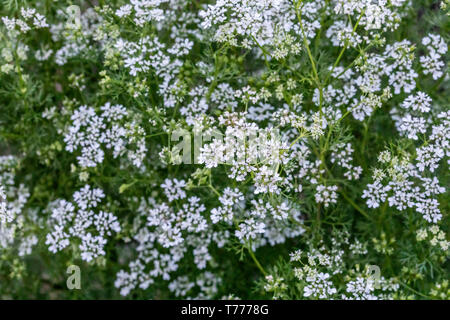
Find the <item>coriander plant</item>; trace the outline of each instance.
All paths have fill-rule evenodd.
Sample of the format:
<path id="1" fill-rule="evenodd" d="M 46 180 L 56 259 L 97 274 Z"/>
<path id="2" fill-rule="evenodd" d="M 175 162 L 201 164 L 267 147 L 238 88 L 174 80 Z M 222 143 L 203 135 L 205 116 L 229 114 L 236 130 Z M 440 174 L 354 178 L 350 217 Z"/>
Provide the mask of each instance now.
<path id="1" fill-rule="evenodd" d="M 10 299 L 450 299 L 449 228 L 450 83 L 447 64 L 450 25 L 449 0 L 79 0 L 49 1 L 1 0 L 0 15 L 0 299 Z M 69 287 L 68 270 L 78 270 L 79 285 Z"/>

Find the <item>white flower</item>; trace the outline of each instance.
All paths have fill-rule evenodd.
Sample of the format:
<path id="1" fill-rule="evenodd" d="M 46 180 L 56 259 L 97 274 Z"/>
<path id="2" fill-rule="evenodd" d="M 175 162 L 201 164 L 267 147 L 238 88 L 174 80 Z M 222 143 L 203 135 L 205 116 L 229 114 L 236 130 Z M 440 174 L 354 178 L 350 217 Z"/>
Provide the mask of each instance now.
<path id="1" fill-rule="evenodd" d="M 417 140 L 418 138 L 417 134 L 420 133 L 424 134 L 426 132 L 426 128 L 425 119 L 420 117 L 411 117 L 411 115 L 410 114 L 406 114 L 406 116 L 401 119 L 399 127 L 399 131 L 405 135 L 410 139 Z"/>
<path id="2" fill-rule="evenodd" d="M 414 111 L 419 111 L 423 113 L 429 112 L 430 111 L 430 107 L 432 100 L 427 94 L 419 91 L 416 95 L 409 95 L 404 101 L 401 105 L 403 109 L 410 109 Z"/>
<path id="3" fill-rule="evenodd" d="M 315 199 L 317 203 L 324 203 L 324 207 L 326 208 L 332 203 L 336 203 L 337 201 L 337 194 L 336 192 L 338 188 L 337 186 L 333 186 L 317 185 L 316 189 L 315 198 Z"/>
<path id="4" fill-rule="evenodd" d="M 186 186 L 186 182 L 183 180 L 179 180 L 175 178 L 173 179 L 165 179 L 163 184 L 161 184 L 161 188 L 163 189 L 165 194 L 170 202 L 171 202 L 178 199 L 184 199 L 186 196 L 186 192 L 183 190 Z"/>

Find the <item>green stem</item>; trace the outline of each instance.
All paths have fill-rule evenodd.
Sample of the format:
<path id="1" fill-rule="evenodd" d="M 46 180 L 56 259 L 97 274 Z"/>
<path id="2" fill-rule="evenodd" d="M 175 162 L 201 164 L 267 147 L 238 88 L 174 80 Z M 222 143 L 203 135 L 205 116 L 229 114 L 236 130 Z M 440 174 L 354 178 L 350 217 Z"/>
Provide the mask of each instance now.
<path id="1" fill-rule="evenodd" d="M 251 36 L 253 40 L 262 51 L 264 56 L 264 60 L 267 68 L 270 70 L 270 66 L 267 58 L 268 53 L 259 43 L 253 35 L 251 35 Z"/>
<path id="2" fill-rule="evenodd" d="M 403 286 L 404 287 L 417 295 L 418 295 L 427 299 L 432 299 L 432 297 L 425 295 L 417 291 L 404 283 L 400 281 L 399 280 L 399 284 Z"/>
<path id="3" fill-rule="evenodd" d="M 310 49 L 306 35 L 304 29 L 301 17 L 301 13 L 299 12 L 299 8 L 301 1 L 298 1 L 296 5 L 296 14 L 299 21 L 300 26 L 302 34 L 303 42 L 307 52 L 310 61 L 312 66 L 313 72 L 315 78 L 316 84 L 319 90 L 319 108 L 320 114 L 322 117 L 323 92 L 323 88 L 320 81 L 317 70 L 315 62 Z"/>
<path id="4" fill-rule="evenodd" d="M 339 63 L 344 53 L 348 46 L 348 41 L 347 41 L 341 51 L 330 72 L 327 77 L 325 81 L 325 85 L 327 83 L 334 70 Z M 365 11 L 363 10 L 361 13 L 357 22 L 352 30 L 352 32 L 351 37 L 355 33 L 358 26 Z"/>
<path id="5" fill-rule="evenodd" d="M 365 217 L 368 219 L 370 219 L 369 215 L 356 204 L 352 199 L 347 196 L 345 192 L 341 190 L 340 192 L 341 194 L 347 202 L 359 212 Z"/>
<path id="6" fill-rule="evenodd" d="M 260 263 L 251 249 L 250 246 L 247 246 L 247 248 L 249 252 L 250 255 L 258 268 L 264 276 L 267 276 L 267 274 L 266 272 Z"/>

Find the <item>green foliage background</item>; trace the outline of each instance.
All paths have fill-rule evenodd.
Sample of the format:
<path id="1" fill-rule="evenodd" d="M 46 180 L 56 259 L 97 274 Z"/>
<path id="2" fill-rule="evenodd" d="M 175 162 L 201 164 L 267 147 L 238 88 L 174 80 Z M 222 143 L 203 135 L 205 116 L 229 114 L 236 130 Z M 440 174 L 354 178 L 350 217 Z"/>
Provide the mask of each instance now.
<path id="1" fill-rule="evenodd" d="M 86 57 L 73 59 L 62 67 L 49 63 L 41 66 L 26 61 L 21 65 L 28 78 L 15 74 L 0 74 L 0 155 L 19 154 L 24 156 L 16 173 L 16 180 L 26 182 L 32 192 L 28 206 L 45 208 L 48 202 L 56 198 L 70 199 L 74 190 L 83 186 L 78 180 L 78 174 L 71 171 L 69 164 L 74 163 L 74 155 L 64 151 L 64 142 L 52 123 L 40 116 L 46 108 L 63 103 L 69 106 L 72 99 L 92 105 L 113 101 L 125 105 L 141 115 L 148 127 L 144 128 L 149 135 L 148 145 L 167 144 L 167 135 L 159 135 L 160 130 L 150 125 L 146 120 L 158 118 L 158 96 L 154 93 L 149 100 L 133 98 L 127 83 L 133 82 L 127 72 L 104 67 L 104 58 L 93 48 Z M 132 196 L 144 196 L 152 193 L 154 186 L 161 183 L 166 176 L 175 176 L 184 172 L 193 173 L 200 165 L 171 166 L 148 174 L 127 168 L 121 169 L 118 161 L 105 156 L 105 161 L 90 172 L 90 183 L 103 189 L 109 198 L 116 201 L 113 209 L 119 219 L 128 223 L 117 237 L 108 242 L 105 257 L 92 264 L 82 263 L 75 251 L 66 250 L 57 254 L 51 254 L 45 244 L 46 226 L 37 225 L 41 238 L 30 256 L 19 258 L 14 250 L 0 250 L 0 299 L 123 299 L 114 285 L 116 274 L 132 254 L 124 240 L 130 233 L 135 207 L 126 200 Z M 414 226 L 419 224 L 421 218 L 410 214 L 407 218 L 389 209 L 381 208 L 370 212 L 371 219 L 364 219 L 359 209 L 366 212 L 367 208 L 360 197 L 362 188 L 368 183 L 369 174 L 356 183 L 347 183 L 344 190 L 353 203 L 341 201 L 333 208 L 323 213 L 320 225 L 311 222 L 312 239 L 324 237 L 335 228 L 342 228 L 368 241 L 385 233 L 387 239 L 395 239 L 395 253 L 390 256 L 382 255 L 370 248 L 365 261 L 353 261 L 349 256 L 349 264 L 378 264 L 387 277 L 401 276 L 405 285 L 400 298 L 430 298 L 429 293 L 435 284 L 449 278 L 450 268 L 447 257 L 424 245 L 417 245 Z M 356 138 L 355 158 L 366 173 L 377 164 L 376 155 L 390 145 L 395 148 L 409 149 L 412 145 L 406 140 L 398 140 L 395 128 L 386 110 L 402 101 L 404 94 L 398 96 L 376 112 L 368 121 L 360 122 L 349 118 L 332 135 L 333 143 L 346 140 L 350 134 Z M 246 251 L 237 246 L 233 248 L 217 250 L 216 261 L 224 271 L 220 297 L 231 292 L 243 299 L 271 298 L 261 287 L 262 275 Z M 196 82 L 196 60 L 205 56 L 214 62 L 220 80 L 228 79 L 235 82 L 243 76 L 249 83 L 257 84 L 263 80 L 249 76 L 249 71 L 255 68 L 253 57 L 235 48 L 215 43 L 205 43 L 194 48 L 181 76 L 188 87 Z M 450 25 L 447 13 L 439 8 L 439 1 L 414 0 L 401 27 L 389 36 L 387 41 L 406 39 L 418 44 L 428 32 L 440 33 L 448 44 Z M 298 248 L 307 248 L 307 241 L 300 237 L 274 247 L 258 249 L 256 254 L 261 264 L 270 272 L 281 275 L 296 287 L 288 261 L 290 252 Z M 449 108 L 450 84 L 442 78 L 439 82 L 420 79 L 421 89 L 429 94 L 435 103 Z M 84 7 L 107 4 L 114 8 L 118 7 L 123 1 L 47 1 L 40 12 L 46 16 L 50 23 L 57 10 L 65 8 L 72 3 Z M 339 49 L 323 46 L 318 38 L 313 47 L 313 54 L 319 66 L 319 77 L 324 78 L 328 72 L 325 66 L 332 64 L 339 53 Z M 157 283 L 148 289 L 133 292 L 126 299 L 163 299 L 174 298 L 163 283 Z M 0 16 L 17 16 L 21 6 L 34 6 L 34 1 L 8 0 L 0 3 Z M 71 290 L 66 289 L 67 267 L 74 263 L 81 268 L 82 290 Z M 310 90 L 312 76 L 307 55 L 303 52 L 298 63 L 305 68 L 297 70 L 303 78 L 304 92 Z M 33 31 L 24 41 L 32 47 L 38 47 L 41 42 L 51 42 L 48 30 Z M 216 186 L 228 186 L 224 168 L 212 169 L 211 176 Z M 86 80 L 86 89 L 81 91 L 73 87 L 69 79 L 71 74 L 83 74 Z M 217 200 L 208 188 L 200 187 L 194 191 L 213 205 Z M 138 37 L 131 25 L 118 25 L 111 21 L 112 27 L 129 33 L 131 38 Z M 442 212 L 449 213 L 449 194 L 442 194 L 440 200 Z M 103 78 L 100 72 L 105 69 L 111 80 L 107 89 L 100 84 Z M 448 168 L 438 173 L 448 188 L 449 176 Z M 195 267 L 187 262 L 180 267 L 180 273 L 188 273 Z M 304 212 L 313 212 L 314 202 L 301 203 Z M 357 55 L 352 51 L 343 58 L 344 65 L 353 60 Z M 157 150 L 150 150 L 147 161 L 157 161 Z M 441 227 L 448 232 L 449 224 L 446 214 Z M 151 87 L 156 87 L 152 74 L 148 74 L 147 80 Z M 193 8 L 205 1 L 192 1 Z M 298 298 L 294 289 L 289 298 Z M 144 32 L 155 32 L 150 25 Z M 411 271 L 402 272 L 404 266 Z M 123 186 L 131 184 L 125 191 Z M 163 39 L 169 35 L 159 35 Z"/>

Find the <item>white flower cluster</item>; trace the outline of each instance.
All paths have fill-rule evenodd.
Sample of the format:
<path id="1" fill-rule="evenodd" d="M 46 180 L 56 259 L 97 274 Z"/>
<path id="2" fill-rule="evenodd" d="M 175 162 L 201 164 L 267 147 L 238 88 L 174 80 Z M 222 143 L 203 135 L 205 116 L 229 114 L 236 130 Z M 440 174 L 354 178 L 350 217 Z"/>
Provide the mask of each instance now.
<path id="1" fill-rule="evenodd" d="M 208 271 L 206 271 L 197 276 L 195 280 L 191 281 L 188 276 L 181 276 L 170 282 L 169 286 L 169 290 L 175 294 L 175 296 L 180 297 L 199 300 L 203 299 L 207 299 L 216 295 L 218 291 L 218 286 L 222 283 L 222 279 L 218 277 L 214 274 Z"/>
<path id="2" fill-rule="evenodd" d="M 224 189 L 223 194 L 219 198 L 221 205 L 220 207 L 214 208 L 211 211 L 211 217 L 212 223 L 217 223 L 221 221 L 231 225 L 233 224 L 234 215 L 235 211 L 242 205 L 241 203 L 245 200 L 244 195 L 240 192 L 238 188 L 232 189 L 228 187 Z"/>
<path id="3" fill-rule="evenodd" d="M 422 56 L 420 57 L 420 61 L 425 75 L 431 74 L 434 80 L 438 80 L 439 78 L 443 76 L 446 64 L 440 60 L 443 55 L 445 55 L 448 49 L 447 44 L 443 38 L 439 35 L 435 34 L 429 34 L 422 39 L 422 44 L 427 47 L 428 51 L 428 55 Z"/>
<path id="4" fill-rule="evenodd" d="M 223 139 L 215 139 L 210 143 L 205 145 L 201 148 L 197 163 L 204 164 L 208 168 L 213 168 L 226 163 L 231 165 L 229 177 L 239 182 L 244 181 L 248 175 L 254 176 L 255 188 L 255 194 L 262 193 L 279 193 L 279 189 L 278 184 L 282 179 L 279 174 L 278 169 L 279 165 L 286 162 L 287 158 L 283 155 L 282 150 L 288 150 L 288 145 L 279 138 L 275 130 L 267 129 L 261 129 L 254 123 L 247 122 L 244 118 L 235 113 L 227 113 L 219 118 L 219 123 L 226 126 L 226 130 Z"/>
<path id="5" fill-rule="evenodd" d="M 64 137 L 67 152 L 74 152 L 81 148 L 81 155 L 77 157 L 79 165 L 84 168 L 89 167 L 94 167 L 103 161 L 105 154 L 102 146 L 109 150 L 111 150 L 114 158 L 126 153 L 130 162 L 137 167 L 141 167 L 147 151 L 145 142 L 143 129 L 139 127 L 135 121 L 128 120 L 128 113 L 123 105 L 111 105 L 109 102 L 100 107 L 101 115 L 97 114 L 94 108 L 86 106 L 82 106 L 75 110 L 71 117 L 72 122 Z"/>
<path id="6" fill-rule="evenodd" d="M 189 53 L 194 43 L 186 38 L 178 41 L 171 47 L 167 48 L 167 45 L 161 43 L 157 37 L 143 37 L 136 42 L 124 40 L 120 38 L 112 43 L 114 50 L 118 52 L 123 61 L 124 67 L 129 70 L 130 75 L 135 76 L 139 76 L 150 71 L 162 80 L 159 85 L 159 93 L 164 99 L 164 107 L 169 108 L 173 108 L 183 100 L 180 92 L 184 89 L 180 84 L 179 76 L 180 70 L 183 65 L 181 58 Z M 144 90 L 146 95 L 148 90 Z"/>
<path id="7" fill-rule="evenodd" d="M 331 41 L 334 46 L 339 46 L 343 47 L 347 45 L 348 46 L 355 47 L 360 44 L 361 44 L 363 40 L 359 34 L 353 31 L 353 28 L 349 25 L 345 24 L 343 21 L 337 21 L 327 30 L 326 35 Z"/>
<path id="8" fill-rule="evenodd" d="M 433 246 L 439 246 L 442 251 L 447 252 L 450 247 L 450 241 L 447 241 L 446 238 L 445 232 L 440 229 L 438 225 L 433 225 L 426 228 L 420 229 L 417 231 L 417 235 L 416 237 L 417 241 L 421 241 L 428 240 L 429 243 Z"/>
<path id="9" fill-rule="evenodd" d="M 330 162 L 338 164 L 342 168 L 346 169 L 344 176 L 349 180 L 358 180 L 362 172 L 362 168 L 359 166 L 354 166 L 350 163 L 354 160 L 352 155 L 354 151 L 350 143 L 341 143 L 334 146 L 333 145 Z"/>
<path id="10" fill-rule="evenodd" d="M 368 31 L 381 29 L 382 31 L 393 30 L 399 26 L 400 19 L 399 14 L 397 11 L 407 0 L 397 0 L 393 1 L 383 0 L 336 0 L 334 9 L 335 13 L 345 15 L 360 16 L 361 18 L 360 24 Z"/>
<path id="11" fill-rule="evenodd" d="M 162 4 L 169 2 L 168 0 L 131 0 L 131 4 L 124 5 L 117 9 L 115 13 L 118 17 L 123 18 L 128 17 L 132 17 L 137 26 L 142 27 L 145 23 L 153 21 L 160 21 L 164 19 L 164 11 L 158 7 Z"/>
<path id="12" fill-rule="evenodd" d="M 36 30 L 49 27 L 44 16 L 36 12 L 36 9 L 30 8 L 21 8 L 20 13 L 22 18 L 10 18 L 6 16 L 0 17 L 6 29 L 6 33 L 2 34 L 2 45 L 0 59 L 0 72 L 8 74 L 14 72 L 21 73 L 21 67 L 19 62 L 26 61 L 28 58 L 28 53 L 30 50 L 30 46 L 24 40 L 25 35 L 31 30 Z"/>
<path id="13" fill-rule="evenodd" d="M 220 42 L 228 42 L 235 46 L 238 45 L 248 46 L 248 41 L 255 41 L 262 45 L 268 45 L 275 44 L 277 38 L 283 38 L 283 35 L 294 29 L 300 34 L 298 25 L 294 25 L 295 13 L 289 1 L 283 0 L 259 0 L 220 0 L 213 4 L 207 6 L 206 10 L 200 12 L 200 17 L 204 19 L 201 25 L 204 29 L 216 28 L 214 35 L 215 39 Z M 314 36 L 313 30 L 320 27 L 317 21 L 306 28 L 309 32 L 310 39 Z M 240 44 L 237 36 L 244 36 L 244 42 Z"/>
<path id="14" fill-rule="evenodd" d="M 45 244 L 49 246 L 49 251 L 55 253 L 62 250 L 67 247 L 72 243 L 79 242 L 78 247 L 81 252 L 81 259 L 85 261 L 89 262 L 96 258 L 105 254 L 104 248 L 107 243 L 106 237 L 112 235 L 112 232 L 121 232 L 121 227 L 116 216 L 111 213 L 100 210 L 99 206 L 105 197 L 104 193 L 101 189 L 93 188 L 87 185 L 73 194 L 73 203 L 60 199 L 56 200 L 49 204 L 48 210 L 50 214 L 48 223 L 51 227 L 51 232 L 47 234 Z"/>
<path id="15" fill-rule="evenodd" d="M 336 203 L 337 201 L 337 195 L 336 190 L 337 192 L 338 187 L 334 185 L 330 186 L 320 185 L 320 184 L 316 186 L 316 188 L 315 199 L 317 203 L 323 203 L 325 208 L 327 208 L 330 204 L 331 203 Z"/>
<path id="16" fill-rule="evenodd" d="M 6 200 L 7 202 L 5 191 L 3 186 L 1 184 L 0 187 L 0 222 L 9 221 L 13 220 L 12 219 L 10 212 L 9 214 L 9 208 L 8 210 L 7 205 Z"/>
<path id="17" fill-rule="evenodd" d="M 210 245 L 214 242 L 219 247 L 223 247 L 230 239 L 231 233 L 227 230 L 217 229 L 212 226 L 222 222 L 228 225 L 236 224 L 235 236 L 243 243 L 251 243 L 252 248 L 255 249 L 268 243 L 273 245 L 285 242 L 287 238 L 292 238 L 304 233 L 300 212 L 289 207 L 285 202 L 275 206 L 262 200 L 252 201 L 253 208 L 245 211 L 241 203 L 244 199 L 243 194 L 237 189 L 226 188 L 219 198 L 221 206 L 213 209 L 208 213 L 198 197 L 193 196 L 187 197 L 184 188 L 186 182 L 167 178 L 161 186 L 170 202 L 177 201 L 180 208 L 176 210 L 165 203 L 157 204 L 154 199 L 142 200 L 138 210 L 139 215 L 136 222 L 139 226 L 133 238 L 138 242 L 138 258 L 130 263 L 130 268 L 129 272 L 122 270 L 117 274 L 116 287 L 121 288 L 121 294 L 126 295 L 137 287 L 145 289 L 159 277 L 165 280 L 171 279 L 171 273 L 177 271 L 181 260 L 189 253 L 194 256 L 194 261 L 198 269 L 205 269 L 212 256 L 209 252 Z M 190 290 L 193 284 L 183 288 L 183 283 L 188 279 L 184 276 L 170 283 L 177 295 Z M 156 249 L 161 247 L 165 249 Z"/>
<path id="18" fill-rule="evenodd" d="M 352 243 L 347 232 L 338 232 L 333 235 L 332 241 L 333 245 L 330 249 L 323 243 L 316 248 L 312 248 L 306 252 L 298 250 L 290 254 L 290 260 L 293 265 L 300 263 L 302 267 L 293 267 L 294 275 L 299 280 L 302 287 L 304 297 L 318 299 L 349 299 L 353 300 L 358 299 L 368 300 L 387 299 L 391 298 L 391 294 L 399 289 L 399 285 L 390 280 L 380 277 L 377 284 L 366 272 L 361 272 L 357 264 L 353 270 L 349 271 L 346 267 L 346 255 L 350 254 L 355 255 L 365 255 L 367 251 L 359 251 L 361 244 L 356 238 Z M 341 276 L 346 280 L 345 287 L 340 289 L 337 285 Z"/>
<path id="19" fill-rule="evenodd" d="M 12 31 L 17 30 L 21 33 L 26 33 L 33 29 L 38 29 L 48 27 L 50 25 L 46 22 L 46 18 L 41 14 L 37 13 L 36 9 L 32 8 L 24 8 L 22 7 L 20 12 L 23 19 L 15 18 L 2 17 L 2 20 L 7 30 Z"/>
<path id="20" fill-rule="evenodd" d="M 32 232 L 29 224 L 24 224 L 27 218 L 32 220 L 33 218 L 26 205 L 30 196 L 29 190 L 22 183 L 16 188 L 15 181 L 15 176 L 14 172 L 18 165 L 19 159 L 13 156 L 0 156 L 0 249 L 12 248 L 13 244 L 17 244 L 19 248 L 18 255 L 22 256 L 30 254 L 33 246 L 37 243 L 37 238 Z"/>
<path id="21" fill-rule="evenodd" d="M 94 40 L 94 36 L 99 29 L 101 18 L 95 11 L 93 8 L 88 8 L 80 13 L 79 17 L 71 15 L 71 14 L 58 9 L 57 12 L 57 16 L 61 22 L 53 24 L 50 27 L 53 41 L 58 41 L 62 42 L 62 46 L 54 53 L 54 60 L 56 64 L 62 66 L 76 58 L 83 58 L 87 57 L 92 53 L 92 49 L 96 47 L 97 45 Z"/>
<path id="22" fill-rule="evenodd" d="M 341 89 L 330 84 L 324 88 L 322 100 L 325 105 L 338 106 L 336 107 L 344 106 L 350 111 L 355 119 L 362 121 L 380 107 L 392 97 L 392 90 L 395 94 L 399 94 L 402 90 L 409 94 L 415 87 L 415 80 L 418 76 L 413 67 L 414 56 L 413 51 L 413 46 L 407 39 L 387 46 L 382 54 L 371 53 L 357 59 L 355 67 L 349 68 L 346 70 L 342 67 L 332 68 L 332 76 L 337 79 L 341 80 L 342 84 Z M 319 90 L 315 89 L 313 100 L 316 104 L 320 104 L 319 94 Z M 385 80 L 386 79 L 388 85 L 383 87 Z"/>
<path id="23" fill-rule="evenodd" d="M 420 91 L 416 95 L 412 94 L 407 97 L 401 105 L 401 110 L 395 108 L 391 110 L 391 114 L 394 121 L 396 121 L 396 127 L 401 134 L 412 140 L 418 140 L 420 136 L 425 137 L 429 124 L 433 121 L 426 115 L 431 109 L 431 98 L 426 94 Z"/>
<path id="24" fill-rule="evenodd" d="M 4 198 L 3 196 L 3 205 L 5 214 L 0 217 L 0 222 L 5 223 L 11 223 L 17 219 L 22 220 L 21 214 L 30 195 L 28 189 L 22 184 L 17 187 L 15 186 L 14 175 L 14 170 L 18 164 L 19 158 L 12 156 L 0 156 L 0 185 L 2 185 Z M 8 202 L 8 198 L 10 198 Z"/>
<path id="25" fill-rule="evenodd" d="M 161 186 L 170 202 L 175 201 L 179 202 L 179 209 L 175 210 L 166 203 L 157 204 L 154 199 L 141 199 L 138 210 L 138 215 L 135 219 L 136 229 L 134 239 L 138 244 L 137 248 L 138 258 L 129 264 L 130 271 L 121 270 L 117 275 L 115 286 L 119 288 L 122 295 L 126 295 L 137 287 L 145 289 L 159 277 L 165 280 L 171 279 L 171 273 L 177 271 L 181 260 L 188 255 L 193 255 L 195 263 L 198 269 L 205 269 L 212 258 L 209 249 L 211 243 L 215 242 L 221 248 L 229 237 L 229 232 L 214 231 L 205 216 L 206 209 L 197 196 L 186 197 L 185 182 L 174 179 L 166 179 Z M 171 286 L 177 286 L 176 281 Z"/>
<path id="26" fill-rule="evenodd" d="M 243 244 L 250 243 L 254 249 L 266 245 L 268 242 L 271 246 L 285 242 L 287 238 L 292 238 L 304 233 L 303 220 L 299 210 L 291 206 L 288 202 L 274 203 L 260 199 L 251 201 L 251 206 L 248 210 L 244 210 L 243 205 L 244 195 L 236 189 L 225 188 L 223 195 L 218 199 L 223 203 L 221 207 L 212 209 L 211 214 L 211 219 L 218 222 L 222 221 L 228 224 L 235 224 L 237 227 L 235 231 L 235 235 Z"/>
<path id="27" fill-rule="evenodd" d="M 450 121 L 448 112 L 442 112 L 436 115 L 434 120 L 431 111 L 431 98 L 426 94 L 420 91 L 415 94 L 409 95 L 403 102 L 400 109 L 392 109 L 392 116 L 400 133 L 412 140 L 420 140 L 424 143 L 416 149 L 416 158 L 411 160 L 409 155 L 395 156 L 386 150 L 380 154 L 379 161 L 387 166 L 386 170 L 375 169 L 373 176 L 374 182 L 368 185 L 362 196 L 367 199 L 367 206 L 376 208 L 387 199 L 390 207 L 395 207 L 401 211 L 410 208 L 415 208 L 428 222 L 435 223 L 442 219 L 438 200 L 434 197 L 445 192 L 445 188 L 441 187 L 437 178 L 428 176 L 427 172 L 435 172 L 441 160 L 449 156 Z"/>
<path id="28" fill-rule="evenodd" d="M 175 178 L 173 179 L 165 179 L 164 183 L 160 187 L 164 189 L 164 192 L 170 203 L 171 202 L 175 200 L 182 199 L 186 198 L 186 191 L 185 193 L 184 189 L 186 186 L 186 182 L 183 180 L 179 180 Z"/>
<path id="29" fill-rule="evenodd" d="M 436 223 L 442 219 L 442 214 L 439 208 L 439 203 L 435 197 L 445 192 L 445 188 L 440 186 L 437 177 L 429 178 L 421 173 L 420 164 L 414 165 L 406 155 L 402 158 L 393 155 L 388 151 L 383 151 L 379 157 L 379 161 L 386 165 L 386 169 L 375 169 L 373 176 L 374 182 L 367 185 L 367 189 L 363 193 L 362 198 L 367 199 L 367 205 L 371 208 L 376 208 L 387 200 L 390 207 L 395 207 L 398 211 L 403 211 L 409 208 L 413 208 L 422 215 L 424 219 L 431 223 Z M 415 159 L 420 163 L 421 159 Z"/>

